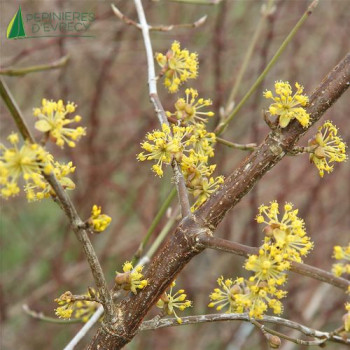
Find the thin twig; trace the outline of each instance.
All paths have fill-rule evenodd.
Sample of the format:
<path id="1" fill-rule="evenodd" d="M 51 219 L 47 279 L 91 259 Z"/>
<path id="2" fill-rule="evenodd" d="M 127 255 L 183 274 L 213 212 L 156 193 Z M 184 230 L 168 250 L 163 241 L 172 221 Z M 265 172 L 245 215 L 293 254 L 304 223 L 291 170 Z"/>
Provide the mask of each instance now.
<path id="1" fill-rule="evenodd" d="M 22 308 L 25 313 L 34 318 L 42 321 L 50 323 L 63 324 L 71 324 L 84 322 L 80 319 L 73 319 L 69 320 L 65 319 L 60 319 L 46 316 L 41 312 L 37 312 L 33 310 L 30 309 L 28 305 L 24 304 L 23 306 L 22 304 Z"/>
<path id="2" fill-rule="evenodd" d="M 216 137 L 216 141 L 231 148 L 242 150 L 250 151 L 254 151 L 257 147 L 257 145 L 256 143 L 252 143 L 244 144 L 234 143 L 218 137 Z"/>
<path id="3" fill-rule="evenodd" d="M 69 55 L 62 57 L 55 61 L 51 63 L 47 64 L 37 65 L 28 67 L 20 68 L 8 68 L 0 70 L 0 75 L 15 76 L 22 76 L 31 73 L 49 70 L 56 69 L 60 68 L 67 64 L 67 63 L 69 59 Z"/>
<path id="4" fill-rule="evenodd" d="M 237 114 L 241 109 L 245 103 L 253 93 L 263 80 L 267 74 L 277 61 L 278 59 L 289 43 L 293 38 L 307 18 L 311 15 L 318 3 L 318 0 L 314 0 L 294 27 L 283 42 L 264 70 L 257 79 L 242 99 L 233 110 L 231 114 L 223 121 L 218 125 L 215 131 L 216 134 L 219 135 L 224 132 L 227 126 L 230 122 Z"/>
<path id="5" fill-rule="evenodd" d="M 251 318 L 245 313 L 241 314 L 237 313 L 224 313 L 220 314 L 209 314 L 181 317 L 182 322 L 180 325 L 176 318 L 165 318 L 156 320 L 144 321 L 138 331 L 146 331 L 175 326 L 182 326 L 192 324 L 196 324 L 223 321 L 233 321 L 237 320 L 240 321 L 251 322 Z M 287 319 L 274 316 L 264 316 L 259 322 L 265 322 L 298 330 L 305 335 L 323 340 L 325 338 L 330 341 L 346 344 L 350 344 L 350 339 L 345 339 L 329 332 L 325 332 L 313 329 L 309 327 Z"/>
<path id="6" fill-rule="evenodd" d="M 260 18 L 247 50 L 245 56 L 237 74 L 235 74 L 235 81 L 224 109 L 224 114 L 220 117 L 224 119 L 231 113 L 234 106 L 236 95 L 241 84 L 242 79 L 247 69 L 257 42 L 263 28 L 264 23 L 268 16 L 273 6 L 273 1 L 267 0 L 267 4 L 264 3 L 262 6 Z M 265 8 L 263 11 L 263 6 Z"/>
<path id="7" fill-rule="evenodd" d="M 336 277 L 331 273 L 309 265 L 295 262 L 291 262 L 291 266 L 290 270 L 294 272 L 332 285 L 346 291 L 350 285 L 350 281 L 340 277 Z M 198 238 L 201 243 L 207 248 L 232 253 L 238 255 L 247 257 L 253 254 L 258 254 L 259 249 L 234 242 L 216 237 L 212 237 L 205 235 Z"/>
<path id="8" fill-rule="evenodd" d="M 164 240 L 167 235 L 172 227 L 174 223 L 175 223 L 179 213 L 179 210 L 175 210 L 171 217 L 167 222 L 153 243 L 146 254 L 141 258 L 138 264 L 143 265 L 150 261 L 151 258 L 156 251 Z"/>
<path id="9" fill-rule="evenodd" d="M 207 14 L 196 21 L 192 23 L 179 24 L 165 25 L 159 25 L 153 26 L 155 25 L 150 25 L 148 26 L 150 31 L 159 31 L 166 32 L 179 28 L 197 28 L 203 24 L 204 24 L 207 18 Z M 111 6 L 114 13 L 117 17 L 126 23 L 126 24 L 135 26 L 137 29 L 142 30 L 142 26 L 140 24 L 133 20 L 128 17 L 119 10 L 116 5 L 112 4 Z"/>
<path id="10" fill-rule="evenodd" d="M 114 307 L 111 295 L 100 264 L 95 251 L 88 236 L 89 231 L 85 227 L 84 223 L 79 216 L 71 200 L 53 173 L 48 175 L 44 173 L 43 174 L 46 180 L 52 187 L 56 196 L 52 198 L 58 202 L 60 206 L 68 218 L 77 238 L 82 245 L 85 255 L 87 259 L 97 288 L 103 305 L 106 311 L 106 318 L 111 320 L 114 316 Z M 29 130 L 24 121 L 23 117 L 8 88 L 1 78 L 0 83 L 0 89 L 1 95 L 5 102 L 20 131 L 22 137 L 32 143 L 36 143 L 31 135 Z"/>
<path id="11" fill-rule="evenodd" d="M 153 55 L 153 51 L 149 33 L 149 26 L 147 22 L 141 0 L 134 0 L 135 7 L 137 11 L 143 36 L 146 53 L 148 70 L 148 77 L 149 93 L 150 99 L 153 104 L 161 126 L 163 124 L 169 125 L 164 109 L 158 96 L 156 83 L 157 79 L 156 79 Z M 172 163 L 173 170 L 175 175 L 175 182 L 179 199 L 181 210 L 182 217 L 186 217 L 191 214 L 190 205 L 187 191 L 184 178 L 180 169 L 175 159 Z"/>
<path id="12" fill-rule="evenodd" d="M 176 194 L 176 190 L 174 187 L 163 203 L 153 220 L 144 238 L 140 244 L 132 259 L 132 264 L 134 265 L 138 259 L 139 259 L 143 252 L 143 250 L 145 246 L 149 240 L 156 227 L 159 223 L 174 198 Z"/>
<path id="13" fill-rule="evenodd" d="M 278 337 L 278 338 L 282 338 L 297 344 L 301 345 L 314 346 L 318 346 L 326 342 L 328 339 L 325 337 L 322 339 L 311 340 L 309 341 L 291 337 L 277 331 L 271 329 L 261 324 L 257 321 L 251 318 L 250 322 L 255 325 L 258 329 L 260 329 L 263 334 L 269 342 L 270 344 L 271 338 L 270 334 L 271 334 Z"/>

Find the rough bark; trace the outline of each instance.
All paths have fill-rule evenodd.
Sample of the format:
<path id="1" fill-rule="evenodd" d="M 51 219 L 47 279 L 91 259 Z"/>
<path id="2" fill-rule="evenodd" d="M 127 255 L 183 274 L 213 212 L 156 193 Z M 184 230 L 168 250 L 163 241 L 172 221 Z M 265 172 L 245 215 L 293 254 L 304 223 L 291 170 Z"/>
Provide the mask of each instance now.
<path id="1" fill-rule="evenodd" d="M 113 322 L 103 325 L 98 331 L 88 348 L 92 350 L 107 350 L 120 349 L 134 337 L 143 319 L 150 308 L 154 305 L 176 276 L 194 256 L 200 253 L 205 248 L 200 244 L 199 236 L 211 235 L 217 226 L 221 222 L 228 210 L 235 206 L 253 187 L 260 179 L 264 175 L 276 165 L 296 143 L 307 130 L 301 127 L 298 122 L 292 122 L 282 133 L 270 132 L 258 149 L 245 159 L 211 198 L 190 217 L 184 219 L 169 238 L 161 250 L 157 253 L 147 269 L 145 275 L 150 284 L 136 295 L 131 294 L 121 301 L 116 307 L 117 313 Z M 310 103 L 307 110 L 311 118 L 311 127 L 327 111 L 346 90 L 350 83 L 350 54 L 347 54 L 343 60 L 328 74 L 310 98 Z"/>

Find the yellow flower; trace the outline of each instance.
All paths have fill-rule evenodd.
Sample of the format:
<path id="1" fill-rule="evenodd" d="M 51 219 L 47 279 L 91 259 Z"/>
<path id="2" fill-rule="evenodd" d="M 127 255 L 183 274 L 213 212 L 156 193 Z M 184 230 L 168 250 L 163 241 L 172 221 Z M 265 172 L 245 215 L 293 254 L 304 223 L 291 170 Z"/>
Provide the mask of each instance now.
<path id="1" fill-rule="evenodd" d="M 78 141 L 82 136 L 86 134 L 85 128 L 81 127 L 73 128 L 67 126 L 68 124 L 80 122 L 81 118 L 78 114 L 72 119 L 67 119 L 67 114 L 75 112 L 76 104 L 69 102 L 65 107 L 62 100 L 56 102 L 43 99 L 41 108 L 34 108 L 33 115 L 39 119 L 35 124 L 35 128 L 41 132 L 48 133 L 58 146 L 63 147 L 65 142 L 67 143 L 69 147 L 75 147 L 75 141 Z"/>
<path id="2" fill-rule="evenodd" d="M 182 122 L 194 124 L 207 122 L 206 116 L 210 117 L 214 116 L 214 113 L 210 111 L 206 112 L 200 110 L 213 104 L 210 99 L 205 99 L 201 98 L 197 99 L 198 95 L 197 90 L 191 88 L 185 90 L 186 98 L 182 98 L 178 99 L 175 105 L 175 113 L 167 112 L 166 113 L 168 117 L 174 116 L 178 120 Z"/>
<path id="3" fill-rule="evenodd" d="M 226 313 L 231 313 L 236 312 L 240 313 L 244 312 L 244 307 L 243 303 L 237 303 L 234 295 L 240 294 L 244 292 L 244 286 L 243 282 L 244 282 L 243 278 L 237 278 L 234 282 L 232 279 L 228 279 L 224 280 L 223 276 L 218 278 L 217 282 L 220 288 L 215 288 L 213 293 L 209 295 L 211 301 L 208 305 L 208 307 L 216 307 L 216 310 L 220 311 L 227 308 Z"/>
<path id="4" fill-rule="evenodd" d="M 96 206 L 95 204 L 92 208 L 91 216 L 89 220 L 88 219 L 89 224 L 93 227 L 94 231 L 95 231 L 99 233 L 104 231 L 109 225 L 112 220 L 109 216 L 105 214 L 101 214 L 101 207 Z"/>
<path id="5" fill-rule="evenodd" d="M 261 283 L 258 285 L 249 285 L 248 283 L 247 289 L 245 294 L 237 294 L 235 297 L 237 304 L 242 304 L 249 312 L 249 316 L 254 318 L 261 319 L 263 315 L 267 310 L 269 308 L 271 308 L 275 314 L 281 314 L 283 310 L 282 303 L 278 300 L 286 296 L 287 293 L 288 292 L 276 289 L 275 286 L 271 286 L 265 283 Z"/>
<path id="6" fill-rule="evenodd" d="M 156 130 L 146 135 L 147 141 L 141 143 L 141 147 L 149 153 L 142 152 L 136 158 L 141 161 L 150 160 L 157 160 L 157 164 L 153 165 L 153 170 L 160 178 L 163 174 L 163 164 L 170 164 L 174 158 L 180 160 L 185 147 L 184 138 L 192 131 L 192 127 L 186 127 L 172 126 L 172 134 L 170 127 L 164 123 L 162 126 L 162 131 Z"/>
<path id="7" fill-rule="evenodd" d="M 226 313 L 238 313 L 249 312 L 249 317 L 261 318 L 268 308 L 271 308 L 275 314 L 280 314 L 283 309 L 282 303 L 278 300 L 286 296 L 286 292 L 276 289 L 275 285 L 270 285 L 265 282 L 262 282 L 257 285 L 253 285 L 249 282 L 240 277 L 235 280 L 229 279 L 223 280 L 225 279 L 221 276 L 217 281 L 220 288 L 215 288 L 213 293 L 210 294 L 211 301 L 208 306 L 211 307 L 215 307 L 219 311 L 226 309 Z"/>
<path id="8" fill-rule="evenodd" d="M 255 272 L 254 276 L 250 277 L 250 281 L 255 283 L 257 286 L 261 281 L 266 281 L 270 286 L 275 284 L 279 285 L 283 284 L 286 280 L 286 276 L 285 271 L 290 268 L 290 264 L 288 261 L 284 260 L 281 254 L 266 244 L 259 251 L 259 255 L 250 255 L 245 264 L 245 268 L 246 270 Z"/>
<path id="9" fill-rule="evenodd" d="M 218 176 L 216 177 L 208 177 L 210 178 L 205 177 L 201 178 L 197 184 L 196 185 L 192 185 L 192 183 L 188 188 L 189 192 L 195 197 L 196 201 L 192 208 L 192 212 L 193 211 L 199 208 L 211 195 L 211 194 L 215 192 L 224 181 L 224 177 L 222 176 Z"/>
<path id="10" fill-rule="evenodd" d="M 87 322 L 96 311 L 99 305 L 99 303 L 94 300 L 96 295 L 98 295 L 91 287 L 88 293 L 81 296 L 75 296 L 69 291 L 66 292 L 59 297 L 54 300 L 60 306 L 55 309 L 55 314 L 60 318 L 68 319 L 72 318 L 80 320 L 83 322 Z M 90 295 L 92 291 L 93 295 Z"/>
<path id="11" fill-rule="evenodd" d="M 142 289 L 146 287 L 148 283 L 147 279 L 143 279 L 143 273 L 142 275 L 143 265 L 137 265 L 134 269 L 131 262 L 126 261 L 123 266 L 123 273 L 116 272 L 115 282 L 118 287 L 125 290 L 130 291 L 137 295 L 137 289 Z"/>
<path id="12" fill-rule="evenodd" d="M 265 240 L 265 244 L 269 244 L 274 246 L 272 251 L 276 250 L 285 259 L 292 261 L 302 262 L 301 256 L 305 256 L 312 248 L 313 244 L 310 239 L 306 234 L 304 221 L 297 217 L 298 210 L 293 210 L 293 205 L 290 203 L 286 203 L 284 207 L 284 213 L 281 219 L 279 216 L 279 206 L 277 202 L 273 201 L 270 206 L 262 205 L 259 208 L 259 213 L 256 218 L 258 223 L 264 223 L 267 225 L 264 230 L 266 236 Z"/>
<path id="13" fill-rule="evenodd" d="M 332 268 L 332 272 L 334 275 L 339 277 L 344 274 L 349 274 L 350 276 L 350 244 L 349 242 L 348 246 L 343 247 L 339 246 L 334 246 L 333 251 L 334 249 L 334 253 L 333 257 L 337 260 L 345 260 L 345 262 L 344 262 L 333 264 Z"/>
<path id="14" fill-rule="evenodd" d="M 183 293 L 186 292 L 182 289 L 179 290 L 173 294 L 173 288 L 176 284 L 174 280 L 171 285 L 169 293 L 164 292 L 159 300 L 156 305 L 159 308 L 163 309 L 165 313 L 165 314 L 170 315 L 174 314 L 175 318 L 176 318 L 178 323 L 181 324 L 182 322 L 181 318 L 177 315 L 175 310 L 176 308 L 182 311 L 191 306 L 192 306 L 192 302 L 190 300 L 186 300 L 187 295 Z"/>
<path id="15" fill-rule="evenodd" d="M 1 195 L 6 198 L 13 196 L 19 193 L 18 180 L 22 176 L 27 186 L 32 185 L 43 187 L 47 186 L 41 173 L 41 172 L 50 173 L 54 168 L 52 164 L 53 157 L 40 146 L 36 144 L 31 144 L 27 142 L 20 148 L 17 145 L 19 141 L 18 134 L 12 132 L 8 138 L 13 147 L 9 149 L 0 143 L 0 149 L 2 152 L 0 156 L 0 175 Z"/>
<path id="16" fill-rule="evenodd" d="M 174 41 L 172 45 L 170 50 L 164 55 L 160 53 L 156 53 L 156 59 L 158 63 L 162 68 L 161 75 L 164 75 L 164 85 L 168 88 L 169 92 L 173 93 L 177 91 L 180 84 L 186 81 L 197 77 L 198 65 L 198 61 L 197 54 L 193 53 L 189 53 L 187 49 L 181 50 L 179 41 Z"/>
<path id="17" fill-rule="evenodd" d="M 346 160 L 347 156 L 345 152 L 346 148 L 346 144 L 343 142 L 341 137 L 337 136 L 338 131 L 331 121 L 326 121 L 322 126 L 318 128 L 318 131 L 314 138 L 309 141 L 309 146 L 314 148 L 312 153 L 310 155 L 310 162 L 314 163 L 317 168 L 318 168 L 320 176 L 323 177 L 325 170 L 328 174 L 333 171 L 333 165 L 330 163 L 338 162 L 342 162 Z"/>
<path id="18" fill-rule="evenodd" d="M 307 106 L 308 101 L 308 97 L 306 95 L 302 95 L 303 88 L 300 84 L 296 83 L 295 86 L 297 90 L 293 96 L 292 93 L 292 88 L 288 82 L 277 81 L 275 84 L 275 89 L 277 96 L 273 96 L 272 91 L 267 91 L 263 94 L 265 98 L 274 100 L 275 102 L 269 106 L 269 110 L 270 114 L 279 116 L 279 124 L 281 128 L 286 128 L 292 119 L 297 119 L 303 127 L 307 127 L 309 123 L 309 115 L 303 107 Z"/>
<path id="19" fill-rule="evenodd" d="M 343 317 L 344 324 L 344 328 L 346 332 L 350 332 L 350 303 L 346 303 L 345 305 L 345 309 L 348 311 Z"/>
<path id="20" fill-rule="evenodd" d="M 203 124 L 196 124 L 192 131 L 190 138 L 186 142 L 187 145 L 192 147 L 195 152 L 199 155 L 206 157 L 214 157 L 214 150 L 213 146 L 215 145 L 216 141 L 216 134 L 208 132 Z"/>

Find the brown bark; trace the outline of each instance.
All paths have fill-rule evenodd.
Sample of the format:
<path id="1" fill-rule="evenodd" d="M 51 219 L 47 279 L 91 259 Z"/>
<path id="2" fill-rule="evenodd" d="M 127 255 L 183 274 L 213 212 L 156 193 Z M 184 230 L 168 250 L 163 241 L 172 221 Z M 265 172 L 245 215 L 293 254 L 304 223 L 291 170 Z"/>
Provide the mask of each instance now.
<path id="1" fill-rule="evenodd" d="M 167 288 L 177 275 L 195 255 L 199 254 L 204 248 L 199 239 L 199 235 L 203 236 L 210 235 L 224 217 L 227 211 L 233 207 L 250 191 L 260 178 L 281 160 L 307 130 L 302 128 L 298 122 L 292 122 L 282 133 L 270 132 L 258 149 L 245 159 L 235 171 L 227 178 L 225 182 L 213 196 L 189 218 L 183 220 L 162 248 L 155 256 L 147 269 L 145 275 L 150 284 L 136 295 L 131 294 L 121 301 L 116 307 L 117 312 L 115 320 L 109 324 L 105 324 L 98 331 L 88 348 L 101 350 L 120 349 L 134 337 L 140 324 L 150 308 L 156 303 L 160 296 Z M 315 91 L 310 98 L 310 104 L 307 109 L 311 119 L 311 125 L 315 123 L 348 88 L 350 79 L 350 54 L 347 54 L 343 60 L 331 71 Z"/>

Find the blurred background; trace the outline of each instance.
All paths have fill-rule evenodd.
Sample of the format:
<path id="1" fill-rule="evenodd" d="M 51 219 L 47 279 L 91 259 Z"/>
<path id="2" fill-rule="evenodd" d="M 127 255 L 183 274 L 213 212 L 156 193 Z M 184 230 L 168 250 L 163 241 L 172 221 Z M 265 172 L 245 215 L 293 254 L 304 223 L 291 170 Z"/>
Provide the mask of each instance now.
<path id="1" fill-rule="evenodd" d="M 60 69 L 29 74 L 21 77 L 4 77 L 34 135 L 40 136 L 34 128 L 33 108 L 40 106 L 42 98 L 75 102 L 88 133 L 74 149 L 66 147 L 62 150 L 50 144 L 48 149 L 61 161 L 73 161 L 77 168 L 73 177 L 77 187 L 70 194 L 82 218 L 88 218 L 93 204 L 99 204 L 113 219 L 110 228 L 102 234 L 91 237 L 109 282 L 125 260 L 131 258 L 162 203 L 172 188 L 170 168 L 162 179 L 153 175 L 147 162 L 139 163 L 136 159 L 144 135 L 159 125 L 148 98 L 146 57 L 140 31 L 124 23 L 111 12 L 111 1 L 19 1 L 1 0 L 1 69 L 24 67 L 52 62 L 66 55 L 70 57 L 68 64 Z M 54 299 L 68 289 L 78 295 L 94 284 L 80 246 L 58 206 L 50 200 L 28 204 L 23 194 L 2 203 L 1 226 L 1 273 L 0 296 L 2 349 L 62 349 L 80 328 L 79 324 L 65 325 L 41 322 L 22 312 L 23 304 L 54 318 Z M 285 158 L 261 180 L 257 186 L 227 215 L 216 232 L 217 236 L 258 247 L 263 237 L 261 229 L 254 220 L 259 205 L 273 200 L 293 202 L 306 222 L 306 228 L 316 246 L 304 262 L 331 271 L 333 246 L 348 244 L 350 227 L 350 162 L 335 165 L 334 172 L 321 179 L 316 168 L 309 164 L 307 156 Z M 220 107 L 225 105 L 260 17 L 262 1 L 227 0 L 215 5 L 196 5 L 163 0 L 157 1 L 144 0 L 146 15 L 151 24 L 191 23 L 206 14 L 208 18 L 205 24 L 195 29 L 175 29 L 169 32 L 152 32 L 153 51 L 165 53 L 175 38 L 182 46 L 198 53 L 200 64 L 198 79 L 190 81 L 190 86 L 199 90 L 200 96 L 212 99 L 215 113 L 209 128 L 213 130 L 218 121 Z M 269 131 L 262 118 L 262 110 L 270 103 L 261 96 L 265 89 L 272 89 L 275 80 L 299 81 L 309 96 L 328 72 L 339 62 L 349 49 L 349 24 L 350 2 L 344 0 L 322 1 L 300 30 L 257 91 L 248 101 L 224 134 L 224 139 L 240 143 L 261 142 Z M 264 337 L 248 323 L 228 322 L 172 328 L 138 334 L 126 348 L 160 350 L 215 349 L 243 350 L 268 348 Z M 284 301 L 284 317 L 321 330 L 331 330 L 340 326 L 344 309 L 345 295 L 338 289 L 292 273 L 287 284 L 288 296 Z M 94 12 L 95 20 L 87 32 L 95 38 L 46 38 L 22 40 L 8 40 L 5 35 L 8 24 L 17 10 L 20 4 L 23 13 L 73 11 Z M 199 314 L 216 312 L 207 308 L 209 295 L 216 286 L 216 279 L 221 275 L 227 278 L 249 274 L 242 269 L 244 258 L 213 251 L 205 251 L 190 262 L 177 280 L 178 288 L 185 288 L 189 299 L 194 300 L 194 307 L 184 314 Z M 237 92 L 236 101 L 241 99 L 311 2 L 302 0 L 275 1 L 276 11 L 265 20 L 250 63 Z M 218 164 L 216 174 L 229 175 L 247 155 L 247 151 L 233 150 L 217 144 L 214 162 Z M 345 142 L 350 143 L 349 112 L 349 91 L 326 114 L 322 120 L 331 119 L 339 128 Z M 6 137 L 16 127 L 1 100 L 1 140 L 7 145 Z M 132 19 L 137 18 L 132 1 L 121 0 L 116 3 L 120 10 Z M 166 109 L 171 109 L 179 94 L 169 95 L 159 83 L 160 97 Z M 302 349 L 306 347 L 283 342 L 281 350 Z M 298 144 L 304 146 L 320 124 L 319 122 Z M 82 349 L 88 344 L 95 331 L 96 326 L 76 349 Z M 155 232 L 152 241 L 167 221 L 165 216 Z M 346 349 L 340 345 L 329 343 L 327 349 Z M 158 313 L 155 309 L 150 312 L 149 318 Z M 277 328 L 289 334 L 296 335 L 288 330 Z M 174 199 L 172 209 L 177 207 Z"/>

